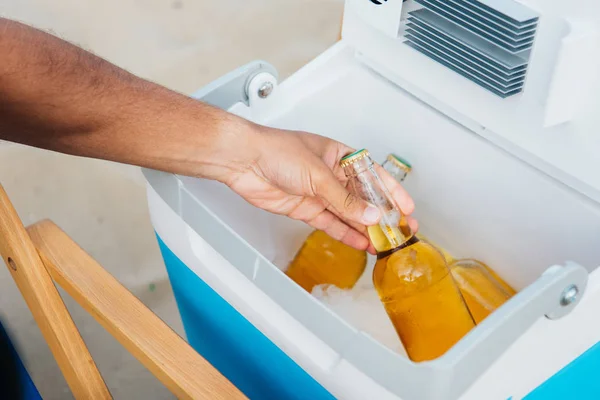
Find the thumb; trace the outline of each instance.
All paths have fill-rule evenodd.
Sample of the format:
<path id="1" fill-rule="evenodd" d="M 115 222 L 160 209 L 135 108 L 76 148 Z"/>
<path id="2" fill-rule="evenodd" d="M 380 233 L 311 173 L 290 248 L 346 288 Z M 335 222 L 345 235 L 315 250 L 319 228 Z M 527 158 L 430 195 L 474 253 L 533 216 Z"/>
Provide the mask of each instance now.
<path id="1" fill-rule="evenodd" d="M 314 190 L 316 195 L 331 205 L 337 212 L 340 217 L 349 221 L 369 226 L 377 223 L 380 218 L 380 213 L 379 209 L 347 190 L 336 177 L 328 168 L 325 167 L 319 171 Z"/>

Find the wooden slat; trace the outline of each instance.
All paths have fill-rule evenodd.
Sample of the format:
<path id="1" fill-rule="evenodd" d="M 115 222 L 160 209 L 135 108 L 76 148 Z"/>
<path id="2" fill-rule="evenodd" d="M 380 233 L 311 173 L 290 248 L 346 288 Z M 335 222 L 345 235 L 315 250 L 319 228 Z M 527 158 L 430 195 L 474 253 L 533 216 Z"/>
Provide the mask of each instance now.
<path id="1" fill-rule="evenodd" d="M 246 397 L 241 392 L 195 351 L 190 346 L 73 241 L 58 227 L 50 221 L 42 221 L 28 228 L 28 232 L 53 279 L 64 289 L 130 352 L 179 398 L 220 400 L 218 399 L 241 399 Z"/>
<path id="2" fill-rule="evenodd" d="M 0 252 L 8 268 L 54 356 L 70 388 L 77 399 L 108 399 L 112 398 L 82 338 L 28 235 L 2 186 L 0 184 Z"/>

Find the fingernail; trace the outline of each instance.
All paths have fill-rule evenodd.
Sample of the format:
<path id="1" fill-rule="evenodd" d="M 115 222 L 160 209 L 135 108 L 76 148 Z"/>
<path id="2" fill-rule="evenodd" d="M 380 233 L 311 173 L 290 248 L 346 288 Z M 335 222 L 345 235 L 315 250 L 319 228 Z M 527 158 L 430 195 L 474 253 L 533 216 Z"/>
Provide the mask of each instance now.
<path id="1" fill-rule="evenodd" d="M 363 223 L 366 225 L 370 225 L 375 224 L 378 220 L 380 216 L 380 212 L 377 208 L 372 206 L 368 206 L 364 212 L 363 215 Z"/>

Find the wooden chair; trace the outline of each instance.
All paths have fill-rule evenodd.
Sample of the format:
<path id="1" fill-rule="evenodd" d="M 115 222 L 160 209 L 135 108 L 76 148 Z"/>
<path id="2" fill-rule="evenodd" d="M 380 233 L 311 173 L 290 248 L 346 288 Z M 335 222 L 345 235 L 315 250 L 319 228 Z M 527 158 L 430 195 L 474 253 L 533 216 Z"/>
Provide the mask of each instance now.
<path id="1" fill-rule="evenodd" d="M 6 193 L 0 184 L 0 253 L 34 317 L 76 399 L 112 399 L 111 395 L 64 303 L 54 284 L 55 281 L 146 367 L 176 396 L 183 399 L 242 399 L 246 397 L 170 328 L 94 260 L 54 223 L 48 220 L 41 221 L 25 229 Z"/>

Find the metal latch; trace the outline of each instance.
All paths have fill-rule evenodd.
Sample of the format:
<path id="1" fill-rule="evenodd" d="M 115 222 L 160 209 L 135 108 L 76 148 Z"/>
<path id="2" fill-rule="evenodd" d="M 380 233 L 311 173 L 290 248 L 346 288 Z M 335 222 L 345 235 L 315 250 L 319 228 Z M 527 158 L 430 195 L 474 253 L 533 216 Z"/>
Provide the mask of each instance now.
<path id="1" fill-rule="evenodd" d="M 256 102 L 269 97 L 276 87 L 278 75 L 277 70 L 270 64 L 264 61 L 257 60 L 247 64 L 225 75 L 210 83 L 192 95 L 192 97 L 222 109 L 227 110 L 236 103 L 241 102 L 249 106 Z"/>

